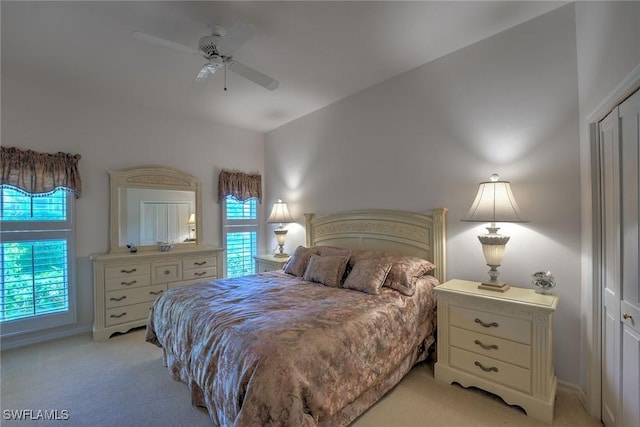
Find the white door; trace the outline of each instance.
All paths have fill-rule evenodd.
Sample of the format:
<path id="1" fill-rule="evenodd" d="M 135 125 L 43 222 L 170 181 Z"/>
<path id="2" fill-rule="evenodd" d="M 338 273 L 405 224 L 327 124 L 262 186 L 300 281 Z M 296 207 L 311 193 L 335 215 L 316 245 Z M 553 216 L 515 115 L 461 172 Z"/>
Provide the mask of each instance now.
<path id="1" fill-rule="evenodd" d="M 620 407 L 621 427 L 640 427 L 640 272 L 638 265 L 640 261 L 639 252 L 640 237 L 638 224 L 639 220 L 640 186 L 639 162 L 640 158 L 640 92 L 636 92 L 619 106 L 620 143 L 621 149 L 621 195 L 622 255 L 622 283 L 619 316 L 621 320 L 621 384 Z"/>
<path id="2" fill-rule="evenodd" d="M 602 280 L 603 313 L 602 324 L 603 343 L 602 366 L 602 420 L 607 427 L 640 427 L 640 276 L 639 261 L 640 232 L 638 225 L 640 214 L 640 92 L 636 92 L 616 108 L 599 124 L 600 140 L 600 171 L 603 275 Z"/>
<path id="3" fill-rule="evenodd" d="M 602 234 L 602 261 L 603 265 L 602 290 L 603 309 L 602 326 L 602 341 L 603 345 L 602 364 L 602 420 L 607 427 L 619 427 L 619 416 L 620 368 L 620 270 L 620 259 L 619 180 L 619 145 L 618 122 L 618 109 L 616 108 L 599 124 L 600 140 L 600 171 Z"/>

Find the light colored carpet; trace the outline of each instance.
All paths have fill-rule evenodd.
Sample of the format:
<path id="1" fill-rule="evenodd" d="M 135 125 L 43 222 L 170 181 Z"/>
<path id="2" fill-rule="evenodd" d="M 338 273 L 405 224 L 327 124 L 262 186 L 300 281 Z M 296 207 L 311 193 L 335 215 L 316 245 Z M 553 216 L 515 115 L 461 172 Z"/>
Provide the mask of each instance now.
<path id="1" fill-rule="evenodd" d="M 6 419 L 6 410 L 32 410 L 35 417 L 38 411 L 68 410 L 68 421 L 53 421 L 54 425 L 77 426 L 211 426 L 210 420 L 205 410 L 190 405 L 190 394 L 186 385 L 173 380 L 162 363 L 161 349 L 144 342 L 144 330 L 136 330 L 126 334 L 116 336 L 105 342 L 93 343 L 89 334 L 81 335 L 7 351 L 1 353 L 1 377 L 0 424 L 4 426 L 51 425 L 52 421 L 14 421 Z M 504 426 L 532 427 L 546 425 L 526 416 L 520 409 L 506 405 L 499 398 L 476 389 L 469 389 L 437 382 L 433 376 L 433 363 L 427 362 L 418 365 L 389 393 L 367 412 L 353 423 L 353 427 L 398 427 L 429 426 L 487 427 Z M 554 426 L 602 426 L 599 422 L 588 416 L 575 396 L 559 391 L 556 403 Z"/>

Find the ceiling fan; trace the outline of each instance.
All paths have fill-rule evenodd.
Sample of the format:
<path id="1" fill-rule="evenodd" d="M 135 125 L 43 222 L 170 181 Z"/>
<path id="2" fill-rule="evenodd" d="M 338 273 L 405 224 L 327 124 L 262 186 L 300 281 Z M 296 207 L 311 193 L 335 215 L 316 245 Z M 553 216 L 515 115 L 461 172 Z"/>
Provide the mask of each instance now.
<path id="1" fill-rule="evenodd" d="M 226 72 L 227 68 L 241 76 L 269 90 L 275 90 L 280 85 L 278 81 L 234 59 L 232 54 L 255 34 L 255 29 L 248 23 L 238 19 L 228 31 L 218 25 L 214 25 L 212 34 L 200 38 L 198 48 L 193 48 L 139 31 L 134 31 L 131 35 L 142 40 L 204 57 L 207 61 L 196 76 L 195 81 L 202 81 L 210 75 L 215 74 L 218 69 L 222 68 L 225 72 L 225 91 L 226 89 Z"/>

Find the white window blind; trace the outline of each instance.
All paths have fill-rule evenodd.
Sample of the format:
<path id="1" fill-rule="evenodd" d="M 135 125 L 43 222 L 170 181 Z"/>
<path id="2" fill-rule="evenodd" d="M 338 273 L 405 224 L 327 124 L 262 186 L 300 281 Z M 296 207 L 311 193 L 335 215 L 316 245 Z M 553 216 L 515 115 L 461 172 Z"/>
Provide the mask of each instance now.
<path id="1" fill-rule="evenodd" d="M 75 322 L 76 318 L 74 274 L 73 260 L 74 256 L 72 216 L 73 194 L 60 189 L 48 195 L 33 196 L 11 187 L 0 187 L 0 221 L 2 242 L 0 244 L 0 321 L 2 337 L 30 331 L 54 327 Z"/>
<path id="2" fill-rule="evenodd" d="M 251 274 L 255 274 L 255 262 L 253 257 L 257 254 L 257 240 L 259 224 L 258 217 L 258 202 L 257 198 L 252 198 L 245 201 L 239 201 L 232 196 L 227 196 L 223 202 L 223 234 L 224 246 L 226 249 L 226 277 L 236 277 Z"/>

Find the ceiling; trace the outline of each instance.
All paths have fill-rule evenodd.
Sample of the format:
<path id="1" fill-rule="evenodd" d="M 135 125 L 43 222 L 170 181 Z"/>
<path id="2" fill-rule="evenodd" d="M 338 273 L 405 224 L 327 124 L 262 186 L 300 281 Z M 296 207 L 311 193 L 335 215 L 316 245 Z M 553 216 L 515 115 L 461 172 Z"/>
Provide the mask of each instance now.
<path id="1" fill-rule="evenodd" d="M 89 93 L 259 132 L 266 132 L 364 89 L 561 6 L 567 2 L 528 1 L 462 2 L 331 1 L 227 2 L 108 1 L 32 2 L 2 0 L 1 5 L 2 71 L 5 76 L 36 78 L 43 84 L 71 87 Z M 206 61 L 197 55 L 146 42 L 131 36 L 132 31 L 139 31 L 196 48 L 200 37 L 209 34 L 214 23 L 229 29 L 238 17 L 255 27 L 256 34 L 236 51 L 234 58 L 278 80 L 279 89 L 269 91 L 231 72 L 226 73 L 228 91 L 224 91 L 224 74 L 219 71 L 200 84 L 194 84 L 195 76 Z"/>

